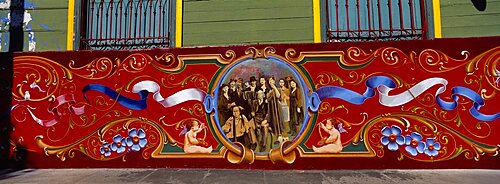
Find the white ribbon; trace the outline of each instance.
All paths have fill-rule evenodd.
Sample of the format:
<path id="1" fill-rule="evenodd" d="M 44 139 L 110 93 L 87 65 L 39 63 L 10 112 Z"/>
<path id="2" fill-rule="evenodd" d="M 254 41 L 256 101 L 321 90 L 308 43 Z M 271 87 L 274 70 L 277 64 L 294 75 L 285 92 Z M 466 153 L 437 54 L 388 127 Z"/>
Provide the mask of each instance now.
<path id="1" fill-rule="evenodd" d="M 165 99 L 161 94 L 160 91 L 160 87 L 156 82 L 148 80 L 146 80 L 138 83 L 133 86 L 132 91 L 132 92 L 137 93 L 141 91 L 146 90 L 151 93 L 153 93 L 153 99 L 167 108 L 170 107 L 180 104 L 184 102 L 194 100 L 198 101 L 203 102 L 206 95 L 206 93 L 197 88 L 190 88 L 179 91 Z"/>
<path id="2" fill-rule="evenodd" d="M 430 78 L 420 82 L 406 91 L 399 94 L 390 96 L 388 93 L 394 89 L 382 85 L 377 88 L 380 94 L 379 102 L 384 106 L 393 107 L 402 105 L 407 103 L 411 101 L 432 87 L 438 85 L 442 85 L 436 92 L 436 96 L 437 96 L 446 90 L 446 86 L 448 83 L 446 79 L 440 78 Z"/>

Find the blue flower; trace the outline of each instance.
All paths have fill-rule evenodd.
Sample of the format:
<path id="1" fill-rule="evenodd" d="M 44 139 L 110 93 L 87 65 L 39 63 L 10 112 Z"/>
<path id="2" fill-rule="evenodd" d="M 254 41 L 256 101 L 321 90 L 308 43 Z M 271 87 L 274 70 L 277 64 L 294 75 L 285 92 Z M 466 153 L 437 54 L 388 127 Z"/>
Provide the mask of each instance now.
<path id="1" fill-rule="evenodd" d="M 419 153 L 423 153 L 426 145 L 424 142 L 421 142 L 423 136 L 416 132 L 412 132 L 410 137 L 409 135 L 405 137 L 405 144 L 407 145 L 405 148 L 405 149 L 410 155 L 415 156 Z"/>
<path id="2" fill-rule="evenodd" d="M 426 141 L 426 146 L 424 150 L 424 153 L 428 156 L 437 156 L 439 152 L 438 151 L 440 150 L 441 146 L 439 143 L 440 142 L 435 142 L 433 138 L 427 138 Z"/>
<path id="3" fill-rule="evenodd" d="M 111 155 L 111 153 L 110 144 L 105 142 L 100 149 L 100 153 L 107 157 Z"/>
<path id="4" fill-rule="evenodd" d="M 138 151 L 142 148 L 144 148 L 147 143 L 146 135 L 143 129 L 139 128 L 137 131 L 136 128 L 132 128 L 134 129 L 129 130 L 128 135 L 129 133 L 129 137 L 126 138 L 126 140 L 127 146 L 131 147 L 131 150 L 134 151 Z"/>
<path id="5" fill-rule="evenodd" d="M 398 150 L 398 145 L 403 145 L 405 142 L 405 138 L 402 136 L 401 135 L 402 130 L 397 126 L 394 126 L 394 125 L 390 127 L 387 126 L 383 128 L 381 132 L 382 132 L 381 142 L 384 146 L 388 146 L 388 148 L 390 151 L 394 151 Z"/>
<path id="6" fill-rule="evenodd" d="M 112 151 L 116 151 L 118 153 L 123 153 L 126 149 L 126 145 L 125 138 L 121 138 L 123 137 L 121 135 L 117 135 L 113 137 L 113 143 L 111 145 L 111 149 Z"/>

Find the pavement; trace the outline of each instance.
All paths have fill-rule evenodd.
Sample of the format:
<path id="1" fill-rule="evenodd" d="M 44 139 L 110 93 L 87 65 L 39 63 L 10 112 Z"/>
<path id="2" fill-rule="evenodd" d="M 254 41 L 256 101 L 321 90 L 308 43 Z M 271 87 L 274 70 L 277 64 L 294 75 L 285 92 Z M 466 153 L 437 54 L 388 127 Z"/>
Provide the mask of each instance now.
<path id="1" fill-rule="evenodd" d="M 213 183 L 236 183 L 240 184 L 249 183 L 277 184 L 300 183 L 319 183 L 323 184 L 334 183 L 342 183 L 399 184 L 409 183 L 414 184 L 430 184 L 434 183 L 445 184 L 469 183 L 474 184 L 488 184 L 499 183 L 500 179 L 500 170 L 473 170 L 469 169 L 465 170 L 460 169 L 444 170 L 207 170 L 185 169 L 25 169 L 16 171 L 12 170 L 0 170 L 0 183 L 70 183 L 74 184 L 79 183 L 104 183 L 108 184 L 113 183 L 169 183 L 178 184 L 189 183 L 187 184 L 196 183 L 206 184 Z"/>

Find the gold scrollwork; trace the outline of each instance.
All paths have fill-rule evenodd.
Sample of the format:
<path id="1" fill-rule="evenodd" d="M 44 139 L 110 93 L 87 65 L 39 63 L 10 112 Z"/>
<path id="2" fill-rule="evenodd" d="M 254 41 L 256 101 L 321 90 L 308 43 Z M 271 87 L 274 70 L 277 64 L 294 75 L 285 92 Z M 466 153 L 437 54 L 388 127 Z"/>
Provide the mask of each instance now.
<path id="1" fill-rule="evenodd" d="M 435 140 L 442 144 L 441 149 L 438 156 L 425 159 L 418 157 L 412 157 L 403 152 L 401 154 L 411 159 L 421 161 L 428 162 L 443 161 L 452 159 L 462 154 L 468 159 L 472 159 L 479 160 L 480 156 L 486 154 L 493 156 L 497 155 L 500 148 L 499 146 L 491 146 L 483 143 L 479 143 L 468 137 L 459 133 L 444 123 L 438 120 L 414 114 L 400 113 L 395 113 L 374 118 L 366 124 L 364 133 L 358 132 L 359 136 L 369 138 L 369 144 L 371 149 L 376 148 L 375 152 L 378 157 L 383 156 L 383 148 L 380 144 L 380 136 L 376 137 L 380 132 L 382 127 L 387 126 L 386 122 L 390 122 L 392 124 L 398 124 L 405 128 L 404 131 L 413 131 L 418 132 L 427 137 L 434 137 Z M 463 145 L 458 142 L 459 140 L 466 144 Z M 379 128 L 371 128 L 375 125 Z M 451 143 L 454 145 L 445 146 Z M 485 137 L 477 137 L 481 139 Z M 468 146 L 469 148 L 465 148 L 464 146 Z"/>
<path id="2" fill-rule="evenodd" d="M 173 74 L 169 74 L 167 77 L 163 78 L 161 78 L 161 84 L 163 87 L 170 88 L 175 88 L 180 87 L 182 88 L 186 86 L 188 82 L 190 82 L 194 84 L 197 88 L 203 89 L 207 89 L 208 85 L 208 81 L 203 75 L 197 74 L 193 74 L 188 76 L 179 82 L 175 82 L 176 77 L 177 76 Z"/>
<path id="3" fill-rule="evenodd" d="M 115 130 L 112 128 L 121 123 L 123 123 L 123 128 L 127 130 L 129 126 L 134 123 L 144 123 L 149 125 L 159 137 L 155 137 L 154 135 L 149 135 L 149 145 L 143 151 L 143 157 L 147 159 L 153 155 L 159 153 L 161 149 L 164 144 L 168 143 L 170 137 L 165 131 L 162 127 L 152 120 L 141 117 L 131 117 L 129 118 L 125 118 L 114 120 L 106 124 L 95 130 L 89 134 L 70 144 L 61 146 L 53 146 L 48 144 L 43 141 L 45 136 L 39 135 L 35 137 L 35 143 L 40 147 L 44 149 L 46 155 L 55 155 L 63 161 L 66 159 L 66 155 L 72 158 L 75 156 L 75 151 L 79 151 L 84 154 L 91 158 L 98 160 L 109 160 L 115 158 L 109 158 L 105 157 L 98 152 L 95 148 L 100 146 L 103 141 L 106 132 L 110 135 L 119 130 Z M 149 155 L 145 153 L 149 153 L 148 149 L 152 149 L 155 148 Z M 159 140 L 156 142 L 150 140 Z M 156 146 L 151 146 L 152 143 Z"/>
<path id="4" fill-rule="evenodd" d="M 179 109 L 174 113 L 174 116 L 176 116 L 177 112 L 180 110 L 188 113 L 192 116 L 201 117 L 205 115 L 204 108 L 202 104 L 198 103 L 195 103 L 192 107 L 182 107 Z"/>
<path id="5" fill-rule="evenodd" d="M 415 52 L 411 52 L 410 56 L 412 59 L 413 63 L 417 64 L 420 67 L 425 71 L 431 73 L 440 73 L 449 71 L 454 70 L 458 68 L 467 64 L 467 60 L 470 55 L 468 51 L 462 51 L 461 53 L 464 57 L 464 59 L 455 59 L 451 57 L 440 51 L 435 50 L 431 49 L 425 49 L 418 54 L 418 57 Z M 448 66 L 453 65 L 455 66 Z"/>
<path id="6" fill-rule="evenodd" d="M 364 73 L 360 75 L 357 72 L 353 71 L 349 73 L 349 78 L 353 80 L 347 81 L 343 79 L 337 75 L 332 72 L 320 72 L 316 78 L 317 80 L 315 87 L 318 88 L 321 86 L 330 85 L 336 83 L 337 83 L 341 86 L 343 86 L 346 84 L 358 84 L 362 81 L 366 79 L 367 76 Z"/>
<path id="7" fill-rule="evenodd" d="M 318 113 L 321 114 L 330 114 L 338 110 L 342 109 L 346 111 L 346 114 L 349 114 L 349 110 L 343 105 L 334 106 L 329 103 L 330 102 L 324 101 L 326 102 L 322 102 L 318 110 Z"/>
<path id="8" fill-rule="evenodd" d="M 258 58 L 267 58 L 271 55 L 272 55 L 276 53 L 276 49 L 273 47 L 265 47 L 265 48 L 261 50 L 254 47 L 250 47 L 244 51 L 246 55 L 251 55 L 253 59 Z"/>

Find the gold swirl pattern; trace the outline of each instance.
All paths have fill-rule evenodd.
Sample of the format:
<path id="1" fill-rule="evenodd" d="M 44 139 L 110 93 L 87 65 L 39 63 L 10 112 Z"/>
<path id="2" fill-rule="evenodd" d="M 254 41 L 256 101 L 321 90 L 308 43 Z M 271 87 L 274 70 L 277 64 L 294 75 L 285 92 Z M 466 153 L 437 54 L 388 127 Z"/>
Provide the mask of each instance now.
<path id="1" fill-rule="evenodd" d="M 203 105 L 199 103 L 195 103 L 192 107 L 182 107 L 174 113 L 174 116 L 176 116 L 176 115 L 179 110 L 182 111 L 189 113 L 191 116 L 202 117 L 206 114 L 205 113 Z"/>
<path id="2" fill-rule="evenodd" d="M 193 74 L 188 76 L 181 81 L 179 82 L 175 82 L 176 78 L 176 75 L 172 74 L 168 74 L 166 78 L 161 78 L 161 84 L 163 87 L 170 88 L 176 88 L 180 87 L 183 88 L 190 82 L 194 84 L 194 86 L 200 89 L 205 89 L 205 91 L 208 87 L 208 81 L 203 75 L 197 74 Z"/>
<path id="3" fill-rule="evenodd" d="M 177 57 L 179 61 L 181 64 L 178 65 L 175 70 L 170 70 L 173 72 L 178 72 L 184 65 L 185 61 L 192 60 L 215 60 L 221 64 L 226 65 L 230 64 L 235 61 L 236 57 L 236 53 L 232 50 L 228 50 L 223 54 L 203 54 L 199 55 L 195 54 L 187 55 L 178 55 Z M 156 66 L 157 68 L 162 69 L 161 67 Z"/>
<path id="4" fill-rule="evenodd" d="M 425 117 L 418 115 L 402 113 L 396 113 L 378 117 L 377 117 L 369 121 L 364 127 L 364 133 L 358 132 L 361 140 L 368 137 L 368 142 L 377 157 L 383 157 L 384 153 L 384 147 L 379 140 L 381 140 L 380 133 L 382 128 L 391 125 L 401 126 L 403 131 L 402 135 L 405 135 L 404 132 L 417 132 L 426 137 L 434 138 L 435 141 L 441 144 L 441 148 L 437 156 L 419 157 L 412 156 L 400 147 L 400 153 L 406 157 L 415 160 L 426 162 L 444 161 L 452 159 L 463 153 L 466 158 L 471 159 L 479 160 L 480 156 L 486 154 L 493 156 L 497 154 L 500 149 L 500 147 L 473 141 L 469 138 L 457 132 L 452 128 L 438 120 Z"/>
<path id="5" fill-rule="evenodd" d="M 159 56 L 154 56 L 156 62 L 165 66 L 167 67 L 163 68 L 161 68 L 165 71 L 176 71 L 180 69 L 184 65 L 183 62 L 177 61 L 175 56 L 173 54 L 169 53 L 164 53 L 163 55 Z"/>
<path id="6" fill-rule="evenodd" d="M 125 71 L 131 73 L 137 73 L 143 71 L 145 67 L 149 64 L 151 57 L 145 54 L 139 53 L 134 53 L 124 59 L 123 62 L 118 58 L 114 59 L 114 61 L 109 58 L 105 57 L 96 59 L 85 65 L 80 67 L 75 67 L 75 61 L 70 61 L 69 68 L 73 74 L 86 79 L 99 80 L 103 79 L 108 78 L 116 74 L 120 75 L 120 71 Z"/>
<path id="7" fill-rule="evenodd" d="M 461 67 L 467 64 L 467 60 L 470 55 L 468 51 L 462 51 L 461 55 L 464 56 L 464 59 L 456 59 L 452 58 L 444 53 L 443 52 L 431 49 L 427 49 L 422 51 L 417 55 L 414 51 L 410 54 L 413 62 L 424 70 L 430 73 L 439 73 L 451 71 Z"/>
<path id="8" fill-rule="evenodd" d="M 354 84 L 352 85 L 359 84 L 359 83 L 367 78 L 366 74 L 361 74 L 360 76 L 357 72 L 353 71 L 349 73 L 349 78 L 353 80 L 351 81 L 347 81 L 343 79 L 337 75 L 332 72 L 320 72 L 318 76 L 316 77 L 317 81 L 315 87 L 318 88 L 321 86 L 330 85 L 337 83 L 341 86 L 343 86 L 346 84 Z"/>
<path id="9" fill-rule="evenodd" d="M 499 68 L 498 64 L 500 61 L 500 46 L 499 46 L 481 54 L 474 58 L 469 61 L 466 65 L 465 69 L 467 74 L 471 75 L 472 74 L 477 70 L 479 69 L 479 63 L 485 63 L 483 64 L 484 74 L 486 79 L 488 83 L 492 87 L 497 91 L 500 91 L 500 87 L 496 81 L 498 79 L 499 75 Z"/>
<path id="10" fill-rule="evenodd" d="M 318 113 L 321 114 L 330 114 L 338 110 L 342 109 L 346 111 L 346 114 L 349 114 L 349 110 L 343 105 L 334 106 L 332 105 L 328 102 L 322 102 L 318 110 Z"/>
<path id="11" fill-rule="evenodd" d="M 480 139 L 484 139 L 490 136 L 492 132 L 492 129 L 489 123 L 483 122 L 476 122 L 475 125 L 472 123 L 464 123 L 460 115 L 459 111 L 455 111 L 455 115 L 448 116 L 451 111 L 447 111 L 436 109 L 438 108 L 433 108 L 431 112 L 426 109 L 421 107 L 416 106 L 408 109 L 401 108 L 402 111 L 407 112 L 411 112 L 420 115 L 425 116 L 429 116 L 436 120 L 446 124 L 453 124 L 457 128 L 461 127 L 468 133 L 474 137 Z M 472 130 L 468 125 L 474 125 Z"/>
<path id="12" fill-rule="evenodd" d="M 35 137 L 35 141 L 38 146 L 44 149 L 46 156 L 55 155 L 63 161 L 65 161 L 67 157 L 71 158 L 75 158 L 75 151 L 78 151 L 93 159 L 104 161 L 113 159 L 124 156 L 127 152 L 124 152 L 120 154 L 113 154 L 110 156 L 106 156 L 97 150 L 104 145 L 104 143 L 114 141 L 110 138 L 116 135 L 120 135 L 120 132 L 127 130 L 133 127 L 139 127 L 144 130 L 147 136 L 148 145 L 143 148 L 143 158 L 147 159 L 150 158 L 153 153 L 159 153 L 163 145 L 167 143 L 167 135 L 161 126 L 152 120 L 140 117 L 133 117 L 129 118 L 125 118 L 114 120 L 102 126 L 86 136 L 70 144 L 62 146 L 52 146 L 44 142 L 44 135 L 39 135 Z"/>
<path id="13" fill-rule="evenodd" d="M 246 55 L 251 55 L 253 59 L 258 58 L 267 58 L 271 55 L 274 55 L 276 53 L 276 49 L 272 47 L 265 47 L 264 49 L 260 50 L 254 47 L 250 47 L 244 51 Z"/>

